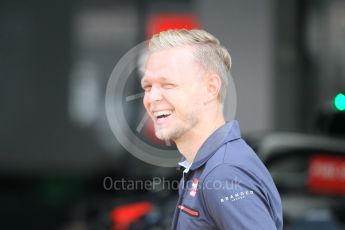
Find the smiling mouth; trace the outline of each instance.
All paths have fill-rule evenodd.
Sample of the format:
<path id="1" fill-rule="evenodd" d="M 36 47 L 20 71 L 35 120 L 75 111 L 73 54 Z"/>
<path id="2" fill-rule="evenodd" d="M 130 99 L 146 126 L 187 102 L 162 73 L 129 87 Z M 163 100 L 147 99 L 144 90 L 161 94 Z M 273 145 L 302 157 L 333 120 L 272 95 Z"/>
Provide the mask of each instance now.
<path id="1" fill-rule="evenodd" d="M 163 115 L 157 116 L 158 119 L 163 118 L 170 116 L 170 114 L 168 115 Z"/>
<path id="2" fill-rule="evenodd" d="M 168 110 L 164 110 L 166 111 L 162 111 L 156 112 L 153 114 L 154 116 L 157 120 L 160 119 L 169 117 L 172 113 L 172 111 Z"/>

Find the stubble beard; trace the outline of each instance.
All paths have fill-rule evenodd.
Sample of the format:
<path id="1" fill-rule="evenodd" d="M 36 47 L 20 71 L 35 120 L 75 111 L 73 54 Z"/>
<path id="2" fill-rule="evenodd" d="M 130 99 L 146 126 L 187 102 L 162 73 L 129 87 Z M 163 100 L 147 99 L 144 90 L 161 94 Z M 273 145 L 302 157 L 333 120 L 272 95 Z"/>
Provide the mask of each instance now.
<path id="1" fill-rule="evenodd" d="M 155 134 L 158 139 L 165 140 L 173 140 L 175 141 L 182 137 L 183 135 L 197 125 L 198 122 L 196 117 L 195 114 L 190 114 L 183 120 L 177 120 L 179 121 L 174 123 L 176 124 L 170 124 L 170 127 L 160 128 L 155 124 L 154 126 L 155 130 Z"/>

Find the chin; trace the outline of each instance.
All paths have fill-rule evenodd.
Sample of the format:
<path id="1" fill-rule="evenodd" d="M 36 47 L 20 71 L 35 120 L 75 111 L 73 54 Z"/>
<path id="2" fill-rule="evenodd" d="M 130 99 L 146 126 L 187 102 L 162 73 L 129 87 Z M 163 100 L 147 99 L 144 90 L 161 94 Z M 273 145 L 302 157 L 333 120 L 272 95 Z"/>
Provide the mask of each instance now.
<path id="1" fill-rule="evenodd" d="M 179 130 L 175 129 L 176 130 L 159 130 L 155 132 L 157 138 L 161 140 L 171 140 L 175 141 L 176 140 L 180 137 L 182 136 L 182 134 L 184 133 Z"/>
<path id="2" fill-rule="evenodd" d="M 158 139 L 162 140 L 166 140 L 173 139 L 175 135 L 173 134 L 175 134 L 174 130 L 169 129 L 166 127 L 164 128 L 159 129 L 155 129 L 155 134 Z"/>
<path id="3" fill-rule="evenodd" d="M 171 139 L 171 135 L 168 134 L 163 131 L 157 131 L 155 134 L 158 139 L 162 140 L 166 140 Z"/>

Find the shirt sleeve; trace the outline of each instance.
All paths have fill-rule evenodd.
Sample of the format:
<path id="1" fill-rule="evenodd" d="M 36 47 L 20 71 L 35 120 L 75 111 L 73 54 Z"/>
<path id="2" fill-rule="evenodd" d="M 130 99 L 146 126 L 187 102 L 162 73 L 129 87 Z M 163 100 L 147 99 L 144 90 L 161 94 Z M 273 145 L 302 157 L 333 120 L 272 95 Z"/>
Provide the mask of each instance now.
<path id="1" fill-rule="evenodd" d="M 202 190 L 205 207 L 208 213 L 213 220 L 218 229 L 226 230 L 233 229 L 244 229 L 242 230 L 253 229 L 259 230 L 264 229 L 266 230 L 277 229 L 273 218 L 274 214 L 271 213 L 270 203 L 264 187 L 256 177 L 243 169 L 229 165 L 220 165 L 211 171 L 206 177 L 203 183 L 203 189 Z"/>

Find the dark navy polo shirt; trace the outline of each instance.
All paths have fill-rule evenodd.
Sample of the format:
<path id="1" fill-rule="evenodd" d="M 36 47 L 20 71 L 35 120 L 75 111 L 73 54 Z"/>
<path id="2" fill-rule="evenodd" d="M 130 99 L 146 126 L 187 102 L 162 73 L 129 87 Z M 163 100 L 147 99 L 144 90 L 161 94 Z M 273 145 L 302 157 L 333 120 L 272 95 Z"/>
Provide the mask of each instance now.
<path id="1" fill-rule="evenodd" d="M 186 167 L 181 180 L 179 188 L 179 198 L 173 220 L 172 229 L 204 230 L 209 229 L 252 229 L 259 230 L 282 229 L 283 227 L 281 199 L 271 176 L 266 168 L 256 154 L 245 142 L 240 135 L 239 125 L 237 121 L 233 121 L 227 123 L 218 129 L 206 140 L 197 153 L 193 163 L 189 167 L 186 161 L 180 164 Z"/>

